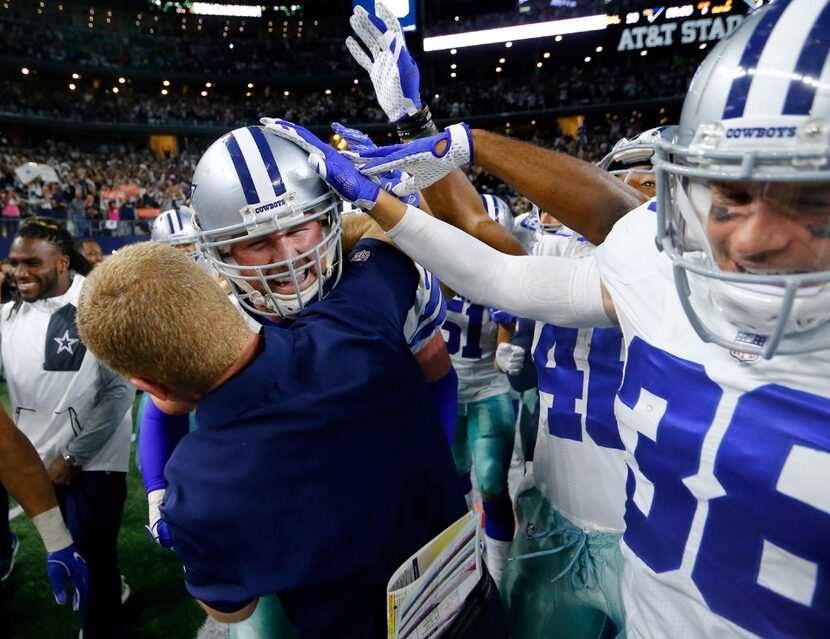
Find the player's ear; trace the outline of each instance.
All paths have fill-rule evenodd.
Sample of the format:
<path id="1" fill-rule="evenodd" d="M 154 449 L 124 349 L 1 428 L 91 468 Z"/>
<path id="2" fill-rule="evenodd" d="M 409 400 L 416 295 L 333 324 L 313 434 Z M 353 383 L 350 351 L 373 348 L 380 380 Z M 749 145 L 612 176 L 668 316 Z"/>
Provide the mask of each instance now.
<path id="1" fill-rule="evenodd" d="M 148 393 L 162 400 L 166 400 L 170 398 L 171 394 L 171 389 L 161 384 L 156 383 L 140 377 L 130 377 L 129 380 L 137 389 Z"/>

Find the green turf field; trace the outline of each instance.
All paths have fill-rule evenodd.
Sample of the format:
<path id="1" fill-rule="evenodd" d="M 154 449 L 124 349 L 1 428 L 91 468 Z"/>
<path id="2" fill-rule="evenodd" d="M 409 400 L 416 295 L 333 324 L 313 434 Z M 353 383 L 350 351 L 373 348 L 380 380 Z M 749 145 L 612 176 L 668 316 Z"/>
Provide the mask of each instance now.
<path id="1" fill-rule="evenodd" d="M 133 591 L 125 606 L 129 636 L 134 639 L 192 639 L 205 617 L 193 599 L 188 596 L 183 585 L 182 569 L 174 554 L 155 545 L 144 530 L 147 514 L 143 483 L 133 463 L 130 463 L 127 498 L 119 543 L 119 568 Z M 54 603 L 45 570 L 45 552 L 36 532 L 25 515 L 20 515 L 10 524 L 21 543 L 14 571 L 7 581 L 0 584 L 0 639 L 73 639 L 77 636 L 80 625 L 77 613 L 72 613 L 67 606 L 59 607 Z M 0 401 L 9 407 L 5 384 L 0 384 Z"/>

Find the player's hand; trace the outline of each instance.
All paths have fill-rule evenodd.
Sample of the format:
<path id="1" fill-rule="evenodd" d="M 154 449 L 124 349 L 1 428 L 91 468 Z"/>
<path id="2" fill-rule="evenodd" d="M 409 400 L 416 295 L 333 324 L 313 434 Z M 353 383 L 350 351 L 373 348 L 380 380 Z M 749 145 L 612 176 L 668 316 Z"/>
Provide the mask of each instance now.
<path id="1" fill-rule="evenodd" d="M 359 154 L 378 149 L 377 145 L 362 131 L 347 127 L 337 122 L 332 122 L 331 129 L 347 142 L 348 148 L 344 155 L 358 165 L 366 161 L 361 159 Z M 392 190 L 408 177 L 400 168 L 374 176 L 378 179 L 381 188 L 398 197 Z M 405 203 L 416 207 L 420 206 L 420 193 L 407 194 L 398 198 Z"/>
<path id="2" fill-rule="evenodd" d="M 407 49 L 401 27 L 396 17 L 381 1 L 374 3 L 377 17 L 369 15 L 362 6 L 356 6 L 350 20 L 350 24 L 360 41 L 369 52 L 368 56 L 353 37 L 349 36 L 346 41 L 346 46 L 358 64 L 369 73 L 379 104 L 391 122 L 396 123 L 417 113 L 422 107 L 420 96 L 420 77 L 418 68 Z"/>
<path id="3" fill-rule="evenodd" d="M 465 123 L 459 123 L 449 127 L 443 132 L 433 136 L 416 139 L 408 143 L 388 146 L 366 151 L 359 154 L 360 162 L 365 162 L 360 170 L 366 175 L 377 175 L 401 168 L 408 176 L 403 179 L 391 190 L 395 195 L 400 196 L 410 194 L 432 185 L 458 167 L 471 163 L 474 157 L 473 141 L 469 128 Z"/>
<path id="4" fill-rule="evenodd" d="M 374 150 L 378 148 L 368 135 L 357 129 L 347 127 L 338 122 L 331 122 L 331 129 L 344 140 L 345 140 L 348 146 L 348 151 L 357 154 L 367 151 Z"/>
<path id="5" fill-rule="evenodd" d="M 366 211 L 370 210 L 375 206 L 381 187 L 375 182 L 361 173 L 352 162 L 304 128 L 281 119 L 261 118 L 261 122 L 270 133 L 293 142 L 309 153 L 309 164 L 329 185 L 339 196 Z"/>
<path id="6" fill-rule="evenodd" d="M 163 502 L 166 491 L 165 489 L 156 489 L 147 494 L 148 504 L 148 519 L 149 523 L 145 528 L 154 541 L 161 546 L 168 549 L 173 549 L 172 542 L 167 524 L 160 511 L 160 507 Z"/>
<path id="7" fill-rule="evenodd" d="M 507 342 L 503 342 L 498 344 L 495 358 L 498 368 L 509 375 L 514 375 L 518 373 L 522 370 L 525 356 L 525 349 L 519 346 Z"/>
<path id="8" fill-rule="evenodd" d="M 74 611 L 78 611 L 85 601 L 89 586 L 89 580 L 86 562 L 78 551 L 74 543 L 56 552 L 47 553 L 47 571 L 57 605 L 63 605 L 67 600 L 67 593 L 65 589 L 65 581 L 69 580 L 74 591 L 71 604 Z"/>
<path id="9" fill-rule="evenodd" d="M 50 479 L 55 486 L 72 486 L 80 477 L 82 471 L 81 467 L 69 465 L 65 459 L 59 455 L 50 465 L 47 472 Z"/>

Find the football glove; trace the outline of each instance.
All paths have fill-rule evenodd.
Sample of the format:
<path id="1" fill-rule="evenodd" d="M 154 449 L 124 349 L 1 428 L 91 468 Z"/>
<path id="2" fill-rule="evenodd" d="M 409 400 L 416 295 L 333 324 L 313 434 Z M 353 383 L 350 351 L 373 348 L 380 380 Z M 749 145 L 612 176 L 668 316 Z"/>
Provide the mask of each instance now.
<path id="1" fill-rule="evenodd" d="M 166 489 L 156 489 L 147 494 L 148 504 L 148 524 L 145 529 L 155 542 L 161 546 L 168 549 L 173 549 L 172 542 L 167 524 L 160 511 L 160 507 L 163 502 L 166 493 Z"/>
<path id="2" fill-rule="evenodd" d="M 367 211 L 374 207 L 380 192 L 380 186 L 358 170 L 353 163 L 329 145 L 304 128 L 281 119 L 261 118 L 261 122 L 269 132 L 295 143 L 309 154 L 309 164 L 329 185 L 340 197 Z"/>
<path id="3" fill-rule="evenodd" d="M 420 77 L 418 68 L 407 49 L 401 27 L 396 17 L 381 1 L 375 3 L 376 17 L 371 15 L 361 6 L 356 6 L 350 20 L 350 24 L 360 41 L 369 52 L 368 56 L 353 37 L 349 36 L 346 41 L 347 48 L 358 64 L 369 73 L 379 104 L 391 122 L 396 123 L 416 114 L 422 107 L 420 96 Z"/>
<path id="4" fill-rule="evenodd" d="M 74 611 L 78 611 L 85 601 L 89 586 L 89 580 L 86 562 L 78 551 L 76 545 L 73 543 L 58 551 L 47 553 L 47 572 L 52 588 L 54 597 L 58 605 L 64 605 L 67 600 L 67 593 L 65 589 L 65 581 L 69 579 L 74 591 L 71 604 Z"/>
<path id="5" fill-rule="evenodd" d="M 469 128 L 465 123 L 452 125 L 441 133 L 428 137 L 416 139 L 408 143 L 381 147 L 359 153 L 359 162 L 365 162 L 360 170 L 366 175 L 378 175 L 400 168 L 408 175 L 392 188 L 392 193 L 398 196 L 408 195 L 434 184 L 456 168 L 471 163 L 474 157 L 473 141 Z M 435 149 L 443 141 L 447 146 L 440 153 Z"/>
<path id="6" fill-rule="evenodd" d="M 498 344 L 495 358 L 498 368 L 509 375 L 514 375 L 520 372 L 523 367 L 525 353 L 525 349 L 519 346 L 507 342 L 503 342 Z"/>

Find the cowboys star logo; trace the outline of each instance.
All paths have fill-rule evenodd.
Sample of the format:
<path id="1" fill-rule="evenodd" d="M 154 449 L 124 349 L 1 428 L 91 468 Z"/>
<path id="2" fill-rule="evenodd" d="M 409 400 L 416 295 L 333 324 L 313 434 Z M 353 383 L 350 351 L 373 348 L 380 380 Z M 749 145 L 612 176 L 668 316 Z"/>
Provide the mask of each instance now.
<path id="1" fill-rule="evenodd" d="M 66 352 L 73 356 L 73 350 L 74 344 L 80 341 L 76 338 L 70 338 L 68 328 L 61 337 L 52 338 L 58 345 L 57 353 Z"/>

